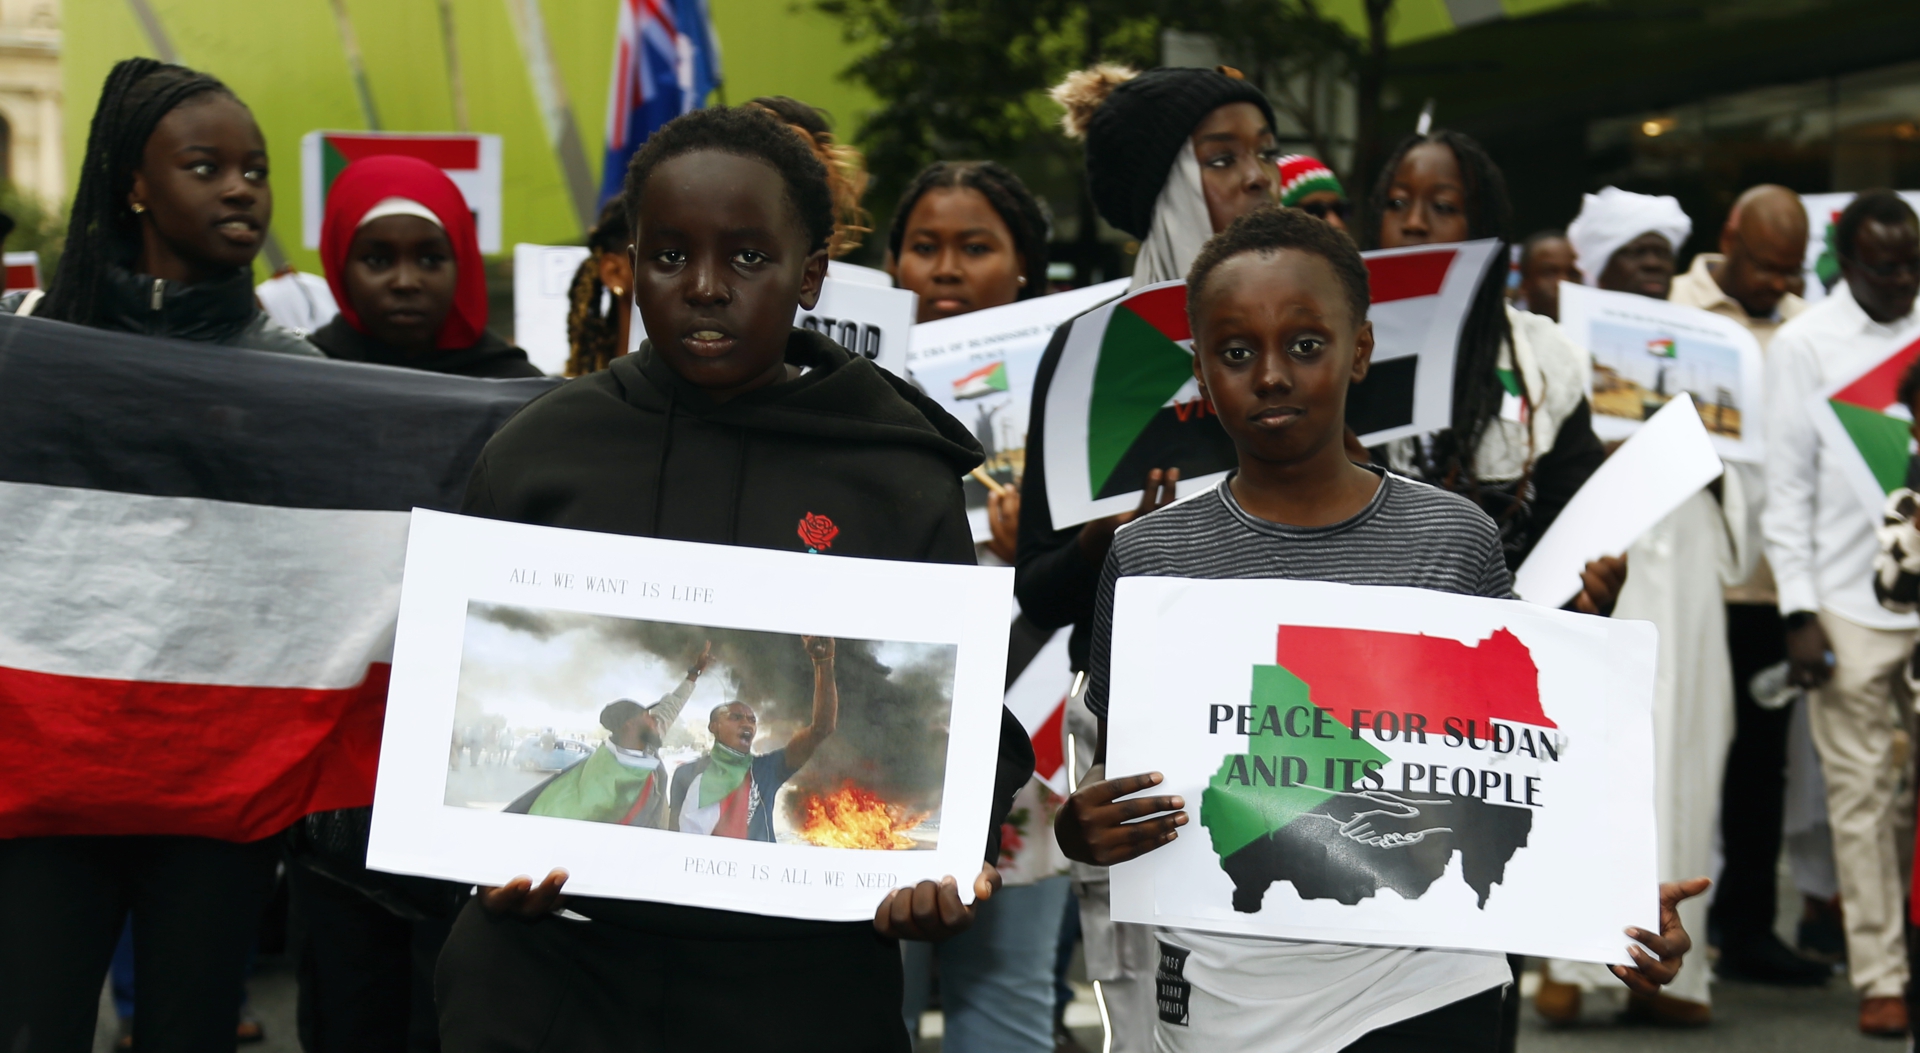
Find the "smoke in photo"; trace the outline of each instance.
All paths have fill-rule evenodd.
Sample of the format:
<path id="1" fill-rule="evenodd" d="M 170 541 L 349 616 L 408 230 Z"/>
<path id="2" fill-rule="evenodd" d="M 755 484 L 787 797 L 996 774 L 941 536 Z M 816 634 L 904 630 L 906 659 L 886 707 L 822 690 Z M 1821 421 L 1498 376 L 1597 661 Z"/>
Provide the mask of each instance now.
<path id="1" fill-rule="evenodd" d="M 456 727 L 505 728 L 508 737 L 545 727 L 564 738 L 598 739 L 597 715 L 608 702 L 627 696 L 647 706 L 678 684 L 705 644 L 711 643 L 713 660 L 665 745 L 706 749 L 711 741 L 705 730 L 711 709 L 734 700 L 752 705 L 760 721 L 756 754 L 778 747 L 812 718 L 814 668 L 797 634 L 718 628 L 474 602 L 470 606 Z M 780 799 L 790 825 L 800 827 L 807 798 L 842 788 L 849 781 L 904 813 L 937 814 L 943 785 L 957 648 L 953 646 L 836 638 L 835 674 L 839 698 L 837 730 L 788 784 Z"/>

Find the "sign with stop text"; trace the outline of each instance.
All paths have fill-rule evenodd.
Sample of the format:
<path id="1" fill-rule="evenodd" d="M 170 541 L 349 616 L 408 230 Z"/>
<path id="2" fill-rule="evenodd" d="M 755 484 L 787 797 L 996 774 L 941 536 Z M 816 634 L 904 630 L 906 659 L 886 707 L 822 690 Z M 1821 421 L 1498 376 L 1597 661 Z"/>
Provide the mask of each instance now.
<path id="1" fill-rule="evenodd" d="M 1626 926 L 1658 931 L 1651 714 L 1657 632 L 1651 624 L 1582 616 L 1516 602 L 1407 589 L 1289 581 L 1122 578 L 1116 590 L 1108 742 L 1109 777 L 1159 770 L 1166 781 L 1152 792 L 1181 795 L 1189 820 L 1172 843 L 1111 869 L 1115 920 L 1304 941 L 1483 950 L 1625 964 Z"/>
<path id="2" fill-rule="evenodd" d="M 565 868 L 568 892 L 820 920 L 867 920 L 890 890 L 953 874 L 966 900 L 984 859 L 1000 731 L 1012 570 L 829 557 L 848 541 L 826 511 L 797 517 L 791 552 L 569 531 L 415 510 L 412 518 L 367 861 L 375 869 L 491 885 Z"/>
<path id="3" fill-rule="evenodd" d="M 813 309 L 797 309 L 794 325 L 826 334 L 849 351 L 867 359 L 901 377 L 906 377 L 911 336 L 917 313 L 917 295 L 909 291 L 871 284 L 864 281 L 828 276 L 824 281 L 821 296 Z"/>

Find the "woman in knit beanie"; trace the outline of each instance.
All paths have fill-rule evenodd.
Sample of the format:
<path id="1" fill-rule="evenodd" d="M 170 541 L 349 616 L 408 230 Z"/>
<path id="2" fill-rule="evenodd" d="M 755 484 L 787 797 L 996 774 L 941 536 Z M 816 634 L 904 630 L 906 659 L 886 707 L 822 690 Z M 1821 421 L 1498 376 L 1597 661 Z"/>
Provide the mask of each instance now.
<path id="1" fill-rule="evenodd" d="M 1277 165 L 1279 173 L 1279 199 L 1282 206 L 1299 209 L 1324 220 L 1343 233 L 1350 232 L 1346 221 L 1352 216 L 1352 207 L 1336 175 L 1320 160 L 1306 155 L 1293 154 L 1279 158 Z"/>
<path id="2" fill-rule="evenodd" d="M 1183 278 L 1205 241 L 1240 216 L 1275 200 L 1277 148 L 1272 110 L 1260 90 L 1233 69 L 1163 68 L 1140 72 L 1113 64 L 1071 73 L 1051 94 L 1067 111 L 1061 123 L 1070 136 L 1085 140 L 1087 174 L 1094 205 L 1103 219 L 1141 241 L 1131 287 Z"/>

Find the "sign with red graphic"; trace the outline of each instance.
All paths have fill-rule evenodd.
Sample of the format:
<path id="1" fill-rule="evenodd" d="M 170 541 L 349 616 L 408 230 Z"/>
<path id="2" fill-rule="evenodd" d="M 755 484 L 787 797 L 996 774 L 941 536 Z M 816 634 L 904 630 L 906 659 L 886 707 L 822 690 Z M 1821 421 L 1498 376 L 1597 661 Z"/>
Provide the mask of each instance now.
<path id="1" fill-rule="evenodd" d="M 1115 920 L 1311 941 L 1488 950 L 1624 963 L 1624 927 L 1653 927 L 1657 907 L 1651 757 L 1655 630 L 1651 624 L 1585 617 L 1511 601 L 1406 589 L 1289 581 L 1124 578 L 1116 591 L 1108 733 L 1108 773 L 1163 772 L 1162 792 L 1184 796 L 1192 821 L 1171 844 L 1112 870 Z"/>
<path id="2" fill-rule="evenodd" d="M 1906 484 L 1912 424 L 1908 408 L 1900 404 L 1897 393 L 1902 376 L 1920 359 L 1920 342 L 1910 330 L 1866 358 L 1868 364 L 1814 397 L 1807 408 L 1821 438 L 1822 450 L 1830 452 L 1835 467 L 1849 483 L 1864 510 L 1877 522 L 1888 493 Z"/>
<path id="3" fill-rule="evenodd" d="M 1151 285 L 1076 318 L 1057 362 L 1038 375 L 1036 399 L 1045 406 L 1046 486 L 1055 529 L 1135 508 L 1148 470 L 1179 467 L 1181 497 L 1212 485 L 1235 465 L 1235 451 L 1194 380 L 1184 280 Z M 1460 331 L 1498 243 L 1487 241 L 1366 252 L 1371 302 L 1368 314 L 1376 341 L 1368 378 L 1348 391 L 1347 420 L 1367 445 L 1443 430 L 1451 423 L 1454 359 Z"/>

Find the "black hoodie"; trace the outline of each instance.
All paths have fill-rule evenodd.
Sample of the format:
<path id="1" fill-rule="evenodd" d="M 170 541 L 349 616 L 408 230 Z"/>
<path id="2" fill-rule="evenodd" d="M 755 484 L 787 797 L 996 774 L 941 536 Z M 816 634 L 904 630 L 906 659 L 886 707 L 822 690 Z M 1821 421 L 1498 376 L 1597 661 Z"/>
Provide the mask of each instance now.
<path id="1" fill-rule="evenodd" d="M 527 359 L 525 352 L 484 330 L 479 341 L 470 347 L 417 355 L 399 351 L 355 329 L 343 315 L 336 315 L 334 319 L 309 335 L 308 339 L 330 358 L 422 370 L 476 378 L 529 378 L 546 376 Z"/>
<path id="2" fill-rule="evenodd" d="M 648 344 L 602 371 L 572 381 L 531 402 L 488 442 L 473 473 L 463 511 L 499 519 L 604 532 L 884 559 L 971 564 L 975 559 L 960 478 L 983 460 L 981 448 L 967 429 L 912 386 L 815 332 L 793 329 L 786 361 L 809 372 L 718 404 L 652 353 Z M 653 903 L 575 899 L 575 909 L 596 918 L 670 935 L 700 938 L 780 938 L 836 930 L 847 924 L 803 921 Z M 1016 792 L 1034 770 L 1030 741 L 1016 720 L 1004 710 L 987 858 L 998 858 L 998 833 Z M 823 532 L 801 533 L 809 518 L 829 520 L 836 532 L 822 545 Z"/>

